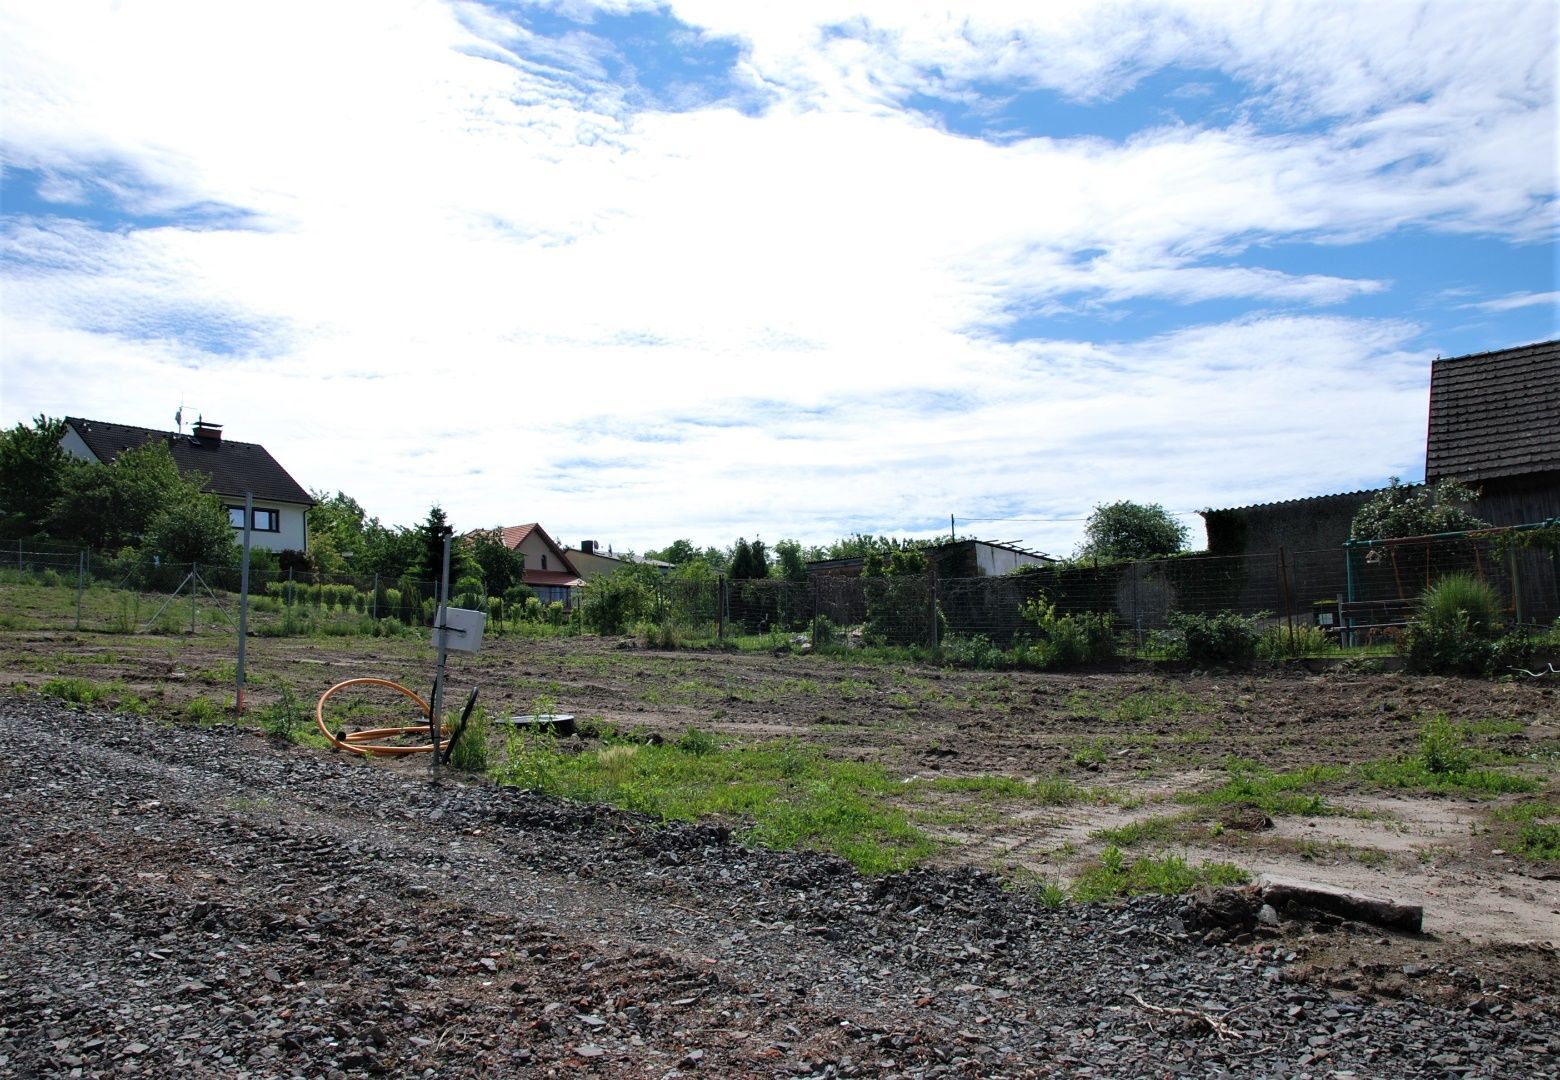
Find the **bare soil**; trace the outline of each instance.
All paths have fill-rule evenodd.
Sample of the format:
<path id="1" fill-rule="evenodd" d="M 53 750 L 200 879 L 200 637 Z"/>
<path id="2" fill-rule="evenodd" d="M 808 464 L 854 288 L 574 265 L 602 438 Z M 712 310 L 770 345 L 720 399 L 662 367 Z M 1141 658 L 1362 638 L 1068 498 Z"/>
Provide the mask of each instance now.
<path id="1" fill-rule="evenodd" d="M 903 900 L 926 880 L 942 911 L 929 942 L 1015 982 L 929 973 L 901 925 L 916 903 L 868 903 L 873 918 L 843 928 L 821 915 L 882 889 L 819 857 L 737 855 L 722 833 L 655 842 L 627 815 L 532 810 L 444 793 L 425 806 L 426 776 L 419 768 L 360 762 L 218 729 L 162 728 L 106 711 L 81 713 L 52 749 L 23 735 L 38 718 L 13 714 L 1 776 L 14 819 L 40 822 L 3 853 L 27 873 L 13 879 L 6 909 L 35 913 L 0 925 L 30 959 L 0 965 L 0 1029 L 11 1031 L 10 1068 L 50 1075 L 135 1070 L 139 1058 L 226 1073 L 435 1068 L 439 1035 L 493 1009 L 526 1033 L 498 1036 L 479 1023 L 458 1038 L 462 1067 L 544 1071 L 561 1063 L 602 1074 L 712 1070 L 712 1075 L 1041 1075 L 1038 1046 L 1122 1075 L 1252 1068 L 1209 1024 L 1179 1070 L 1149 1052 L 1164 1023 L 1115 992 L 1108 1007 L 1139 1067 L 1111 1069 L 1062 1014 L 1030 987 L 1039 954 L 1071 947 L 1080 987 L 1099 974 L 1097 935 L 1111 916 L 1051 915 L 968 868 L 1067 879 L 1100 851 L 1099 828 L 1186 810 L 1174 797 L 1218 782 L 1231 755 L 1277 770 L 1411 755 L 1429 714 L 1483 727 L 1479 745 L 1556 792 L 1560 713 L 1553 680 L 1500 683 L 1328 670 L 1224 674 L 1131 670 L 1069 675 L 969 672 L 799 656 L 645 651 L 626 642 L 584 640 L 488 642 L 480 656 L 452 661 L 452 687 L 480 685 L 490 713 L 567 711 L 591 722 L 671 737 L 693 726 L 744 742 L 792 738 L 911 777 L 1067 777 L 1103 797 L 1051 807 L 951 791 L 913 809 L 922 827 L 948 840 L 929 876 L 896 878 L 888 893 Z M 1397 935 L 1362 926 L 1291 926 L 1208 945 L 1155 900 L 1124 908 L 1130 955 L 1114 956 L 1145 1001 L 1174 1002 L 1139 976 L 1169 959 L 1214 986 L 1225 963 L 1306 998 L 1290 1001 L 1241 982 L 1257 1013 L 1293 1022 L 1263 1036 L 1295 1073 L 1354 1062 L 1361 1075 L 1445 1074 L 1449 1050 L 1415 1035 L 1383 1059 L 1326 1056 L 1340 1029 L 1306 1035 L 1301 1021 L 1335 1007 L 1446 1008 L 1458 1019 L 1414 1012 L 1416 1020 L 1466 1031 L 1525 1009 L 1510 1046 L 1480 1026 L 1475 1042 L 1517 1075 L 1555 1072 L 1560 1040 L 1531 1013 L 1550 1016 L 1560 984 L 1560 882 L 1554 864 L 1513 856 L 1495 809 L 1515 800 L 1385 793 L 1342 780 L 1322 792 L 1354 815 L 1243 821 L 1146 846 L 1424 905 L 1426 935 Z M 18 689 L 69 676 L 112 687 L 115 698 L 173 717 L 195 698 L 230 703 L 235 642 L 230 635 L 159 638 L 10 632 L 0 637 L 0 678 Z M 67 971 L 100 965 L 118 986 L 165 971 L 228 993 L 235 1013 L 299 1024 L 322 981 L 332 1018 L 268 1056 L 247 1019 L 206 1059 L 201 1044 L 105 1035 L 84 1054 L 92 988 L 65 990 Z M 421 688 L 431 680 L 432 655 L 425 643 L 281 639 L 250 643 L 251 707 L 274 701 L 285 685 L 308 703 L 341 678 L 375 674 Z M 959 891 L 1052 941 L 1025 940 L 1026 968 L 991 959 L 1005 932 L 968 911 L 949 919 Z M 442 880 L 460 882 L 455 953 L 434 950 L 416 930 Z M 543 833 L 604 830 L 572 865 L 567 847 L 531 835 L 545 818 Z M 15 1035 L 21 1020 L 61 1030 L 59 1056 Z M 324 960 L 293 932 L 343 939 L 346 959 Z M 294 948 L 262 970 L 241 954 Z M 206 994 L 152 981 L 173 1004 Z M 459 836 L 440 841 L 435 810 L 459 823 Z M 1344 1021 L 1372 1031 L 1375 1014 L 1343 1011 Z M 221 915 L 213 925 L 191 913 L 208 901 Z"/>

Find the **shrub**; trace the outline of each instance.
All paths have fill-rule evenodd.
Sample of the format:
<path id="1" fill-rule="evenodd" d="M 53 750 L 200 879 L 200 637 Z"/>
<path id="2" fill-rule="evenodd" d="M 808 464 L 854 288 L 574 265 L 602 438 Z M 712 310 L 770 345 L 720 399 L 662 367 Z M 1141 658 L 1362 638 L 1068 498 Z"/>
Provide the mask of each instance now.
<path id="1" fill-rule="evenodd" d="M 1169 623 L 1174 635 L 1167 643 L 1173 656 L 1203 667 L 1248 667 L 1254 659 L 1259 635 L 1255 617 L 1242 616 L 1234 612 L 1225 611 L 1211 615 L 1177 612 L 1170 614 Z"/>
<path id="2" fill-rule="evenodd" d="M 262 730 L 271 735 L 289 739 L 307 725 L 310 719 L 309 711 L 289 686 L 283 684 L 277 701 L 258 710 L 255 716 Z"/>
<path id="3" fill-rule="evenodd" d="M 1295 659 L 1336 650 L 1323 628 L 1311 625 L 1297 626 L 1293 630 L 1283 625 L 1275 625 L 1262 633 L 1255 645 L 1255 656 L 1260 659 L 1273 660 Z"/>
<path id="4" fill-rule="evenodd" d="M 636 633 L 644 647 L 668 650 L 673 650 L 683 646 L 682 634 L 670 620 L 664 620 L 658 623 L 646 620 L 639 623 L 636 629 Z"/>
<path id="5" fill-rule="evenodd" d="M 1496 643 L 1503 635 L 1499 596 L 1489 584 L 1468 573 L 1455 573 L 1443 577 L 1422 594 L 1403 639 L 1401 649 L 1407 669 L 1416 673 L 1486 674 L 1492 666 L 1496 653 Z"/>
<path id="6" fill-rule="evenodd" d="M 841 629 L 830 619 L 826 616 L 820 615 L 814 621 L 812 627 L 812 644 L 815 649 L 826 649 L 834 647 L 842 643 L 842 636 Z"/>
<path id="7" fill-rule="evenodd" d="M 977 634 L 973 636 L 951 635 L 942 643 L 942 658 L 952 666 L 984 670 L 996 670 L 1006 665 L 1007 658 L 1003 650 L 993 645 L 987 636 Z"/>
<path id="8" fill-rule="evenodd" d="M 1055 604 L 1043 593 L 1039 593 L 1022 606 L 1021 615 L 1035 624 L 1040 641 L 1034 652 L 1034 660 L 1044 668 L 1066 668 L 1110 660 L 1118 654 L 1113 617 L 1103 613 L 1059 614 Z"/>

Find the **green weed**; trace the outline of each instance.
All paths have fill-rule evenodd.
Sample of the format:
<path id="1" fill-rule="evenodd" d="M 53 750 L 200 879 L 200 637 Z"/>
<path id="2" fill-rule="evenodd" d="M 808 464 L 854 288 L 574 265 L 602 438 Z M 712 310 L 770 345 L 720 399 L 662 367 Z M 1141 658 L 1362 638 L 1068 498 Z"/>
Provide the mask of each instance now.
<path id="1" fill-rule="evenodd" d="M 1205 861 L 1193 866 L 1178 856 L 1141 857 L 1129 863 L 1118 846 L 1110 845 L 1103 850 L 1096 865 L 1088 869 L 1072 883 L 1071 892 L 1074 899 L 1081 902 L 1103 901 L 1117 896 L 1149 893 L 1182 894 L 1208 885 L 1217 886 L 1242 884 L 1249 880 L 1247 872 L 1230 863 Z"/>
<path id="2" fill-rule="evenodd" d="M 781 849 L 804 847 L 837 852 L 866 874 L 900 870 L 924 860 L 935 848 L 932 840 L 910 824 L 905 814 L 887 803 L 898 787 L 878 765 L 831 761 L 814 749 L 793 742 L 712 750 L 702 738 L 663 746 L 608 747 L 598 754 L 562 754 L 548 735 L 514 735 L 498 772 L 503 783 L 579 800 L 612 804 L 667 820 L 719 819 L 739 823 L 750 841 Z"/>
<path id="3" fill-rule="evenodd" d="M 111 690 L 91 681 L 78 678 L 53 678 L 41 685 L 38 692 L 42 695 L 63 701 L 89 705 L 106 700 L 111 696 Z"/>

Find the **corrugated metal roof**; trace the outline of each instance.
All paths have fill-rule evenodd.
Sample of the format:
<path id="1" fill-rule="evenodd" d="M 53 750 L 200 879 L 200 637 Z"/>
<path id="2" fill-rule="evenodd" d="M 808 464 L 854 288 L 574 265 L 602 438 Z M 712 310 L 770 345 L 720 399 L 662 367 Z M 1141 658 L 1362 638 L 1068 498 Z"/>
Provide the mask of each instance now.
<path id="1" fill-rule="evenodd" d="M 1468 481 L 1560 470 L 1560 339 L 1515 348 L 1436 360 L 1432 365 L 1426 463 L 1427 482 L 1451 476 Z"/>
<path id="2" fill-rule="evenodd" d="M 1383 489 L 1376 488 L 1304 497 L 1272 502 L 1220 508 L 1208 508 L 1197 512 L 1201 515 L 1237 510 L 1250 510 L 1297 506 L 1301 504 L 1318 502 L 1322 500 L 1360 496 L 1371 496 Z M 1418 485 L 1407 485 L 1411 487 Z"/>
<path id="3" fill-rule="evenodd" d="M 110 463 L 126 450 L 161 441 L 167 446 L 181 473 L 199 473 L 209 478 L 204 489 L 217 494 L 240 498 L 248 490 L 257 498 L 280 502 L 313 505 L 313 499 L 261 445 L 227 439 L 197 439 L 193 436 L 121 424 L 67 417 L 65 423 L 76 432 L 101 462 Z"/>

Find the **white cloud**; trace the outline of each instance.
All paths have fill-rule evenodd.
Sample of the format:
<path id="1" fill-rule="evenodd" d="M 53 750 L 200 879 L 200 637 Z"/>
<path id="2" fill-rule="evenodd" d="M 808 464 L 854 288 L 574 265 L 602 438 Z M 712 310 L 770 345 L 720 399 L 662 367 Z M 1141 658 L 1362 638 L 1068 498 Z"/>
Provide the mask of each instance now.
<path id="1" fill-rule="evenodd" d="M 739 531 L 812 538 L 1026 508 L 1013 517 L 1065 516 L 1122 496 L 1187 507 L 1299 496 L 1413 472 L 1422 449 L 1425 360 L 1404 320 L 1328 316 L 1324 307 L 1391 291 L 1388 277 L 1288 271 L 1247 258 L 1266 240 L 1347 242 L 1417 228 L 1535 240 L 1552 228 L 1553 170 L 1553 29 L 1518 4 L 1500 34 L 1474 34 L 1461 8 L 1048 5 L 1037 19 L 980 4 L 966 20 L 880 3 L 836 33 L 837 4 L 676 3 L 680 18 L 742 46 L 741 72 L 773 102 L 759 114 L 717 104 L 681 112 L 640 111 L 604 74 L 602 44 L 587 30 L 543 43 L 506 13 L 481 6 L 381 3 L 267 6 L 259 17 L 214 5 L 75 8 L 15 4 L 0 19 L 0 94 L 6 167 L 42 170 L 44 198 L 81 201 L 102 181 L 134 212 L 174 217 L 198 204 L 235 208 L 246 227 L 100 229 L 54 217 L 7 221 L 3 392 L 7 417 L 49 411 L 159 426 L 182 400 L 272 450 L 308 486 L 344 489 L 390 521 L 411 522 L 438 499 L 460 526 L 539 519 L 558 531 L 641 547 L 684 535 L 722 543 Z M 1096 101 L 1164 65 L 1223 70 L 1300 126 L 1158 127 L 1122 140 L 1029 138 L 998 144 L 948 134 L 901 104 L 911 90 L 968 94 L 971 81 L 1020 81 Z M 1113 341 L 1000 341 L 991 328 L 1043 313 L 1121 313 Z M 1133 302 L 1239 302 L 1248 316 L 1136 340 Z M 1061 551 L 1078 526 L 991 528 Z"/>

